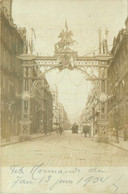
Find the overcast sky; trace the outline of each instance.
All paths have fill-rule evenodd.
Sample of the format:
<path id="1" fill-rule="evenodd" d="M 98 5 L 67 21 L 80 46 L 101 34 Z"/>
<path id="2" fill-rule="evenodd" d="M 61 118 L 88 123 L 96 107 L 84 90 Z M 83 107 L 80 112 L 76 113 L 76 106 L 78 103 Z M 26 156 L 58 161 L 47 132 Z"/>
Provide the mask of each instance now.
<path id="1" fill-rule="evenodd" d="M 113 40 L 114 36 L 117 36 L 119 30 L 125 27 L 124 23 L 127 15 L 127 0 L 13 0 L 13 15 L 14 21 L 19 27 L 34 28 L 36 33 L 36 40 L 35 45 L 36 51 L 40 54 L 45 56 L 54 55 L 54 45 L 58 40 L 58 36 L 62 29 L 64 29 L 65 23 L 65 19 L 67 19 L 69 29 L 73 31 L 73 39 L 78 41 L 79 44 L 74 46 L 79 55 L 84 55 L 98 48 L 98 29 L 100 28 L 104 31 L 107 27 L 109 31 L 109 44 L 111 44 Z M 74 71 L 72 72 L 65 70 L 60 73 L 54 72 L 47 74 L 47 78 L 50 84 L 54 84 L 58 85 L 59 95 L 59 100 L 64 106 L 70 118 L 76 118 L 80 113 L 85 105 L 88 94 L 89 93 L 90 83 L 85 81 L 82 74 Z"/>

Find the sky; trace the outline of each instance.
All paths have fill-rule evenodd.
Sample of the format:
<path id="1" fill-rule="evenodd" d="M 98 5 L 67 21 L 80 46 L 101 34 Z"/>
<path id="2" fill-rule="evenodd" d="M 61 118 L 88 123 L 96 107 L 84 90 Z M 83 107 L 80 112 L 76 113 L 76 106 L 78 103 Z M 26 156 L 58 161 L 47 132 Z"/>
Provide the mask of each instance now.
<path id="1" fill-rule="evenodd" d="M 82 56 L 87 54 L 98 48 L 98 29 L 101 28 L 103 32 L 106 28 L 109 30 L 109 34 L 108 38 L 109 44 L 112 44 L 114 37 L 118 35 L 119 30 L 125 27 L 124 23 L 127 16 L 127 0 L 13 0 L 13 13 L 14 23 L 16 23 L 18 27 L 26 27 L 26 29 L 34 28 L 36 34 L 35 45 L 35 52 L 41 55 L 46 56 L 50 56 L 54 55 L 54 45 L 59 41 L 58 36 L 59 34 L 65 26 L 65 20 L 67 20 L 69 30 L 73 31 L 73 39 L 79 43 L 74 45 L 73 50 L 78 51 L 78 55 Z M 69 118 L 72 122 L 77 121 L 80 114 L 85 106 L 87 98 L 89 94 L 91 86 L 91 83 L 86 81 L 84 77 L 80 72 L 72 71 L 66 69 L 61 72 L 55 71 L 46 74 L 46 77 L 50 85 L 57 85 L 59 94 L 59 100 L 64 106 Z"/>

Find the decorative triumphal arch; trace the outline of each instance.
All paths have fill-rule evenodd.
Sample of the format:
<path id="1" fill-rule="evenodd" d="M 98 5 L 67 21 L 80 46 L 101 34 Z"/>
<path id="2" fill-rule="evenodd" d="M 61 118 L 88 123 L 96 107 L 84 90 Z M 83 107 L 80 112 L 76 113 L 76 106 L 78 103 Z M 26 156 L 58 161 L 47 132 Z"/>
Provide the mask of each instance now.
<path id="1" fill-rule="evenodd" d="M 23 81 L 22 102 L 22 118 L 20 122 L 21 126 L 21 137 L 28 136 L 28 138 L 30 133 L 31 123 L 30 110 L 31 100 L 34 96 L 34 90 L 39 82 L 41 82 L 46 73 L 55 69 L 59 69 L 61 71 L 66 68 L 70 70 L 75 70 L 79 71 L 84 75 L 86 80 L 93 82 L 93 84 L 98 86 L 99 101 L 100 105 L 99 106 L 100 111 L 99 112 L 99 119 L 98 124 L 99 128 L 98 133 L 99 137 L 99 141 L 103 141 L 108 142 L 107 125 L 107 106 L 105 101 L 100 100 L 102 96 L 107 95 L 107 74 L 108 62 L 111 57 L 109 54 L 105 54 L 94 56 L 79 56 L 77 52 L 71 49 L 71 45 L 78 44 L 78 42 L 72 39 L 73 34 L 72 31 L 69 31 L 66 25 L 66 30 L 61 32 L 59 36 L 60 40 L 55 44 L 55 51 L 53 56 L 44 56 L 34 55 L 29 53 L 23 54 L 19 57 L 22 62 L 23 72 Z"/>

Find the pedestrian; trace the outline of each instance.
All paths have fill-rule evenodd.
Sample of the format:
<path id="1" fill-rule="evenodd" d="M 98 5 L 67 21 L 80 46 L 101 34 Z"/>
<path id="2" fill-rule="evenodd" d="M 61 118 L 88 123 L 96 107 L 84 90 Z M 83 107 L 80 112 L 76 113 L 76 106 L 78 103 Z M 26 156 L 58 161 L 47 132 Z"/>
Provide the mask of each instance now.
<path id="1" fill-rule="evenodd" d="M 59 134 L 59 126 L 57 126 L 56 129 L 56 133 Z"/>
<path id="2" fill-rule="evenodd" d="M 63 130 L 62 126 L 59 126 L 59 134 L 62 135 Z"/>
<path id="3" fill-rule="evenodd" d="M 124 141 L 127 141 L 128 137 L 127 136 L 127 131 L 125 126 L 124 131 Z"/>
<path id="4" fill-rule="evenodd" d="M 89 139 L 91 136 L 91 128 L 89 126 Z"/>
<path id="5" fill-rule="evenodd" d="M 113 136 L 117 135 L 116 134 L 116 130 L 117 129 L 113 128 Z"/>

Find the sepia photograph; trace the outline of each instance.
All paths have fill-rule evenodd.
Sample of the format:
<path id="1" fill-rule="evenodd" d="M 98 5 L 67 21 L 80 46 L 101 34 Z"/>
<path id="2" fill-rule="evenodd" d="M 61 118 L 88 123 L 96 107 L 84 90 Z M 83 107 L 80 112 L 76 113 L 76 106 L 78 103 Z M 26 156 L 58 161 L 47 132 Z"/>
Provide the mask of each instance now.
<path id="1" fill-rule="evenodd" d="M 128 0 L 0 0 L 0 111 L 0 194 L 117 194 L 128 194 Z"/>

